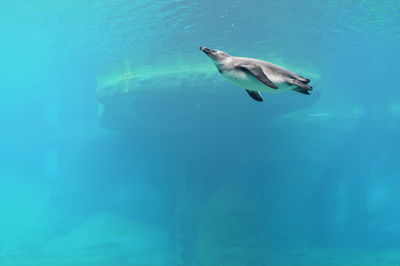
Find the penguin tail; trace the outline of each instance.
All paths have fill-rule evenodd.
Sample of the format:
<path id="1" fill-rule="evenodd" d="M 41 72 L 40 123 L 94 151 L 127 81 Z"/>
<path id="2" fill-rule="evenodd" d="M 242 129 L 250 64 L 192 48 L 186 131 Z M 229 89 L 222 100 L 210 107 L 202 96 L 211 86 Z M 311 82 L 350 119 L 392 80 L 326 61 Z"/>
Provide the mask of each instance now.
<path id="1" fill-rule="evenodd" d="M 308 84 L 311 80 L 307 78 L 300 76 L 296 77 L 298 78 L 294 78 L 297 79 L 303 83 Z"/>
<path id="2" fill-rule="evenodd" d="M 307 90 L 311 90 L 314 88 L 306 83 L 310 82 L 310 80 L 307 81 L 309 82 L 303 82 L 300 80 L 293 79 L 291 82 L 291 84 L 292 84 L 303 89 Z"/>

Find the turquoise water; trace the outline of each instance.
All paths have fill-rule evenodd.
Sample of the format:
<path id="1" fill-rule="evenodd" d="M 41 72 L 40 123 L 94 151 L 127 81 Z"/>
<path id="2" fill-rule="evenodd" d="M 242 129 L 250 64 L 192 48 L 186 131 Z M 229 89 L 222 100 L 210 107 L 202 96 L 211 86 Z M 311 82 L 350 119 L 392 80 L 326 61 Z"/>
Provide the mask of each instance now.
<path id="1" fill-rule="evenodd" d="M 400 57 L 400 2 L 392 0 L 372 1 L 266 1 L 256 0 L 186 1 L 176 0 L 154 1 L 27 1 L 0 2 L 0 85 L 2 93 L 0 100 L 0 265 L 174 266 L 400 265 L 400 176 L 399 159 L 400 95 L 397 88 Z M 309 78 L 314 89 L 310 96 L 292 92 L 264 95 L 264 103 L 254 102 L 244 90 L 224 80 L 207 57 L 198 49 L 201 45 L 225 51 L 233 55 L 263 59 L 293 70 Z"/>

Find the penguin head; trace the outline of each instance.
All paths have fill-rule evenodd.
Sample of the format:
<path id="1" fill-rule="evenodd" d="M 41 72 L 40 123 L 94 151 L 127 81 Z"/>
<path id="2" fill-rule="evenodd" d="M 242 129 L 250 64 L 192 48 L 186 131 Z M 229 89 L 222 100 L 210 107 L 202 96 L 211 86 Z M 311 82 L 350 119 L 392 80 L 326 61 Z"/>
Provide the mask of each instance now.
<path id="1" fill-rule="evenodd" d="M 214 63 L 218 64 L 222 64 L 224 60 L 230 57 L 230 55 L 222 51 L 211 49 L 207 48 L 203 46 L 201 46 L 200 49 L 202 51 L 211 58 L 214 62 Z"/>

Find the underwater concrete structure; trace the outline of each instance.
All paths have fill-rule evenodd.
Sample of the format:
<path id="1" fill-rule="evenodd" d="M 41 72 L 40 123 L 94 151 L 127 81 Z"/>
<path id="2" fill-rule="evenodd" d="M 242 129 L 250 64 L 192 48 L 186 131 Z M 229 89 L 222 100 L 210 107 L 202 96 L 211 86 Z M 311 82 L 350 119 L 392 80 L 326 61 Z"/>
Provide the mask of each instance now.
<path id="1" fill-rule="evenodd" d="M 292 265 L 294 261 L 285 261 L 286 258 L 300 256 L 305 260 L 316 261 L 315 257 L 311 258 L 304 247 L 316 245 L 330 247 L 334 246 L 335 240 L 324 236 L 325 228 L 336 228 L 338 235 L 343 235 L 352 224 L 350 217 L 351 201 L 368 201 L 369 194 L 380 194 L 378 190 L 365 185 L 365 199 L 358 195 L 343 194 L 346 189 L 353 192 L 355 184 L 350 177 L 357 174 L 348 172 L 336 165 L 351 163 L 351 159 L 343 160 L 340 155 L 348 144 L 357 142 L 367 155 L 376 149 L 376 145 L 364 145 L 361 140 L 357 140 L 357 131 L 363 130 L 363 119 L 366 115 L 365 106 L 348 102 L 338 110 L 316 95 L 309 97 L 289 92 L 285 95 L 266 95 L 264 103 L 260 104 L 242 96 L 243 91 L 232 86 L 207 66 L 199 65 L 188 70 L 185 66 L 176 67 L 170 66 L 167 70 L 155 66 L 139 72 L 121 70 L 99 77 L 97 96 L 100 103 L 99 112 L 99 122 L 102 127 L 121 132 L 129 139 L 137 140 L 149 150 L 148 160 L 153 156 L 159 171 L 149 178 L 164 180 L 162 184 L 165 198 L 157 199 L 166 202 L 166 213 L 170 214 L 164 233 L 169 235 L 169 265 L 241 266 L 246 265 Z M 397 120 L 398 114 L 398 104 L 392 104 L 386 112 Z M 355 234 L 360 237 L 372 229 L 361 228 Z M 326 196 L 326 201 L 321 203 L 313 200 L 321 197 L 321 193 Z M 357 164 L 360 169 L 370 157 L 366 157 Z M 338 154 L 329 161 L 324 161 L 330 154 Z M 269 253 L 273 254 L 274 261 L 266 261 Z M 365 213 L 359 211 L 357 219 L 363 219 Z M 257 131 L 247 132 L 248 124 Z M 293 250 L 295 255 L 287 256 L 287 250 Z M 213 153 L 207 153 L 207 147 L 212 147 Z M 340 206 L 333 209 L 328 206 Z"/>
<path id="2" fill-rule="evenodd" d="M 282 97 L 267 94 L 264 104 L 259 104 L 244 96 L 245 92 L 228 83 L 209 65 L 200 65 L 189 68 L 168 66 L 168 69 L 162 69 L 157 66 L 138 72 L 122 70 L 100 76 L 97 92 L 97 96 L 101 105 L 99 109 L 99 122 L 102 127 L 122 132 L 147 143 L 156 156 L 164 156 L 163 174 L 171 185 L 169 193 L 174 202 L 168 206 L 174 206 L 171 233 L 175 243 L 176 265 L 248 265 L 262 260 L 266 251 L 276 249 L 290 237 L 294 246 L 306 235 L 305 229 L 296 225 L 303 214 L 290 213 L 294 219 L 288 220 L 282 219 L 288 211 L 281 207 L 277 210 L 276 205 L 280 201 L 285 201 L 283 192 L 290 181 L 279 178 L 277 170 L 284 161 L 279 163 L 274 167 L 249 169 L 248 173 L 236 173 L 232 165 L 240 165 L 246 170 L 246 164 L 253 164 L 246 154 L 257 150 L 257 145 L 253 145 L 252 140 L 264 146 L 268 142 L 264 138 L 272 122 L 279 126 L 281 120 L 296 118 L 295 112 L 310 107 L 319 96 L 307 97 L 290 92 Z M 250 148 L 245 154 L 231 154 L 230 149 L 237 141 Z M 258 121 L 258 137 L 242 131 L 247 125 Z M 235 134 L 221 135 L 221 127 L 228 128 L 242 136 L 249 136 L 245 139 L 236 139 Z M 276 228 L 276 224 L 292 227 L 292 235 Z M 214 150 L 219 148 L 221 152 L 208 154 L 205 147 L 210 144 Z M 273 149 L 268 152 L 262 151 L 265 158 L 274 158 Z M 252 176 L 265 175 L 271 177 L 260 181 Z M 208 168 L 219 169 L 213 172 L 206 171 Z M 237 234 L 237 230 L 242 230 L 242 234 Z M 221 221 L 231 220 L 230 224 Z M 270 201 L 271 193 L 275 199 Z M 171 152 L 175 156 L 167 156 Z M 262 112 L 259 116 L 253 114 Z M 310 116 L 310 121 L 316 120 Z M 241 108 L 245 104 L 247 108 Z"/>

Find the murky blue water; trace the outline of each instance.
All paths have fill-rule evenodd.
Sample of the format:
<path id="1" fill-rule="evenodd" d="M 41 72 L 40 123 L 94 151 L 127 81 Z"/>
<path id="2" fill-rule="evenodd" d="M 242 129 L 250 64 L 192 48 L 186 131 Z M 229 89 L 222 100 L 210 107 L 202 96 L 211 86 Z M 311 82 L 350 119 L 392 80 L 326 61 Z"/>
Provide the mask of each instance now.
<path id="1" fill-rule="evenodd" d="M 176 0 L 154 1 L 26 1 L 0 2 L 0 91 L 0 265 L 88 265 L 183 266 L 400 265 L 400 175 L 399 160 L 400 94 L 398 88 L 400 25 L 400 3 L 394 0 L 372 1 L 266 1 L 256 0 L 186 1 Z M 197 48 L 201 45 L 222 50 L 233 55 L 263 59 L 293 70 L 309 78 L 314 89 L 309 96 L 290 91 L 278 94 L 264 94 L 264 103 L 254 102 L 243 89 L 224 80 L 207 57 Z"/>

